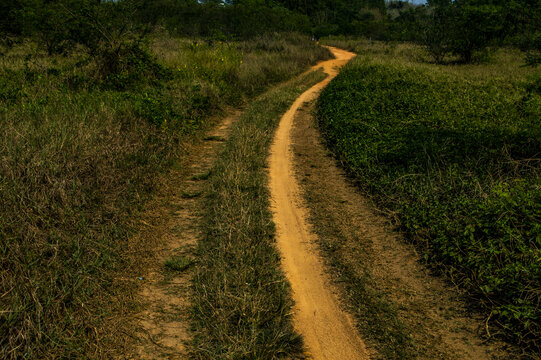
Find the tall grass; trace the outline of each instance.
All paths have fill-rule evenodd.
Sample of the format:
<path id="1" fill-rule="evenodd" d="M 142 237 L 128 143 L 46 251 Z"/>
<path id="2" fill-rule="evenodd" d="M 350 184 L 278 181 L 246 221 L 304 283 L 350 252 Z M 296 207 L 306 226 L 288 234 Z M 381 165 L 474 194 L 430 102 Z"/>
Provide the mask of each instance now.
<path id="1" fill-rule="evenodd" d="M 541 95 L 537 87 L 539 71 L 520 67 L 521 59 L 513 50 L 503 49 L 493 54 L 489 62 L 475 65 L 442 67 L 426 63 L 422 51 L 411 45 L 385 46 L 381 44 L 371 46 L 359 43 L 360 55 L 323 93 L 318 104 L 319 121 L 330 146 L 362 189 L 398 220 L 410 239 L 418 245 L 424 259 L 470 293 L 485 312 L 492 334 L 502 334 L 534 352 L 539 352 L 541 329 L 541 270 L 540 264 L 541 214 Z"/>
<path id="2" fill-rule="evenodd" d="M 227 105 L 239 105 L 268 86 L 296 75 L 317 59 L 329 57 L 329 53 L 304 38 L 292 34 L 292 42 L 281 36 L 276 40 L 279 51 L 272 51 L 272 39 L 254 40 L 244 43 L 209 43 L 157 37 L 149 44 L 151 51 L 131 48 L 121 60 L 124 70 L 107 76 L 101 72 L 100 61 L 80 54 L 64 57 L 48 57 L 29 42 L 2 53 L 0 63 L 0 270 L 0 358 L 85 358 L 108 357 L 106 348 L 112 346 L 118 334 L 108 328 L 112 314 L 128 311 L 133 304 L 133 285 L 119 285 L 115 279 L 124 268 L 138 269 L 140 252 L 131 252 L 130 236 L 137 228 L 133 220 L 155 188 L 157 178 L 182 153 L 178 145 L 210 126 L 207 119 Z M 281 70 L 272 74 L 264 65 L 271 59 Z M 269 48 L 256 50 L 258 41 L 269 42 Z"/>

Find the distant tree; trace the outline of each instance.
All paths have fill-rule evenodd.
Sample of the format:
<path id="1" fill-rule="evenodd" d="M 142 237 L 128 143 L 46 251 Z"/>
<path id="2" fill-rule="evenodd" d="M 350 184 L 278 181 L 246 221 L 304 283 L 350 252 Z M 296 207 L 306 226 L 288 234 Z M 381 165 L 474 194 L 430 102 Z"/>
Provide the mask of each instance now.
<path id="1" fill-rule="evenodd" d="M 424 31 L 426 26 L 427 10 L 427 6 L 423 5 L 418 5 L 404 1 L 392 1 L 387 3 L 388 8 L 387 13 L 388 21 L 387 19 L 386 30 L 388 39 L 396 41 L 405 41 L 420 42 L 424 37 Z"/>
<path id="2" fill-rule="evenodd" d="M 507 37 L 509 43 L 519 46 L 522 50 L 526 52 L 526 64 L 535 66 L 541 63 L 541 0 L 509 0 L 506 5 L 506 21 L 505 28 L 508 29 Z"/>
<path id="3" fill-rule="evenodd" d="M 386 12 L 385 0 L 274 0 L 289 9 L 303 13 L 309 17 L 313 25 L 313 32 L 318 36 L 323 36 L 341 34 L 369 35 L 382 33 L 383 22 Z"/>
<path id="4" fill-rule="evenodd" d="M 497 1 L 485 0 L 430 0 L 429 5 L 429 15 L 426 20 L 423 42 L 436 61 L 441 62 L 447 54 L 454 54 L 459 56 L 463 62 L 471 62 L 475 52 L 480 52 L 504 37 L 505 31 L 505 7 Z"/>
<path id="5" fill-rule="evenodd" d="M 35 31 L 36 19 L 36 12 L 39 10 L 42 0 L 0 0 L 0 41 L 9 45 L 16 39 L 22 36 L 26 36 L 30 35 Z"/>
<path id="6" fill-rule="evenodd" d="M 22 8 L 22 3 L 17 0 L 3 0 L 0 4 L 0 35 L 6 36 L 7 34 L 16 35 L 20 35 L 22 32 L 22 25 L 21 21 L 18 21 L 18 15 Z"/>
<path id="7" fill-rule="evenodd" d="M 490 1 L 468 0 L 455 0 L 451 6 L 450 19 L 451 22 L 449 47 L 452 52 L 460 57 L 466 63 L 471 62 L 474 52 L 481 51 L 503 37 L 504 15 L 503 7 Z"/>
<path id="8" fill-rule="evenodd" d="M 450 51 L 450 47 L 452 32 L 450 31 L 452 27 L 452 18 L 450 14 L 451 10 L 450 1 L 444 3 L 440 1 L 439 5 L 435 6 L 433 4 L 429 11 L 422 21 L 422 30 L 421 40 L 428 52 L 433 58 L 436 63 L 441 63 L 444 61 L 445 57 Z"/>
<path id="9" fill-rule="evenodd" d="M 44 2 L 36 9 L 35 16 L 35 34 L 38 39 L 40 44 L 45 48 L 50 55 L 56 53 L 61 53 L 65 52 L 74 46 L 81 39 L 76 32 L 78 32 L 80 24 L 70 11 L 75 11 L 75 7 L 71 10 L 68 3 L 61 1 Z"/>
<path id="10" fill-rule="evenodd" d="M 541 64 L 541 31 L 531 34 L 530 40 L 526 47 L 526 64 L 530 66 L 536 66 Z"/>

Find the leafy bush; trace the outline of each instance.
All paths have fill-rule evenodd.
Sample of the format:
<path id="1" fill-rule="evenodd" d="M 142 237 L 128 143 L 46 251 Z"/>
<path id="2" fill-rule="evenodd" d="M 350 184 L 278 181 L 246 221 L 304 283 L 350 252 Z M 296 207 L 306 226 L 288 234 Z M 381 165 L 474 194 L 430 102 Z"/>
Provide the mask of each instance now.
<path id="1" fill-rule="evenodd" d="M 501 332 L 532 350 L 539 351 L 541 334 L 541 268 L 539 264 L 541 257 L 541 163 L 538 158 L 541 153 L 541 95 L 528 91 L 517 82 L 511 86 L 503 82 L 476 79 L 474 70 L 470 75 L 467 70 L 442 72 L 435 67 L 357 61 L 345 69 L 324 91 L 318 103 L 319 121 L 330 146 L 362 189 L 373 196 L 374 200 L 397 218 L 411 241 L 418 245 L 425 260 L 439 269 L 478 299 L 491 325 L 499 325 Z"/>
<path id="2" fill-rule="evenodd" d="M 21 74 L 20 72 L 11 71 L 7 71 L 5 76 L 0 77 L 0 101 L 11 102 L 16 100 L 20 98 L 23 94 L 20 78 Z"/>
<path id="3" fill-rule="evenodd" d="M 525 37 L 526 41 L 526 44 L 521 44 L 523 49 L 527 52 L 526 57 L 526 63 L 531 66 L 536 66 L 541 64 L 541 31 L 537 31 L 531 35 Z"/>
<path id="4" fill-rule="evenodd" d="M 468 0 L 462 1 L 439 0 L 433 2 L 430 10 L 422 19 L 424 31 L 421 41 L 437 63 L 441 63 L 446 55 L 452 54 L 459 56 L 460 60 L 467 63 L 472 62 L 475 52 L 482 52 L 497 40 L 501 40 L 504 29 L 505 8 L 500 4 L 488 4 L 481 2 Z"/>
<path id="5" fill-rule="evenodd" d="M 524 83 L 524 86 L 528 93 L 535 93 L 541 95 L 541 76 L 539 75 L 537 76 L 532 76 L 529 80 Z"/>
<path id="6" fill-rule="evenodd" d="M 97 66 L 96 73 L 97 77 L 103 79 L 105 87 L 117 90 L 125 90 L 130 87 L 143 85 L 152 82 L 157 83 L 171 76 L 172 72 L 158 63 L 153 55 L 152 55 L 137 42 L 130 42 L 128 43 L 122 43 L 113 48 L 105 48 L 101 49 L 96 57 Z"/>

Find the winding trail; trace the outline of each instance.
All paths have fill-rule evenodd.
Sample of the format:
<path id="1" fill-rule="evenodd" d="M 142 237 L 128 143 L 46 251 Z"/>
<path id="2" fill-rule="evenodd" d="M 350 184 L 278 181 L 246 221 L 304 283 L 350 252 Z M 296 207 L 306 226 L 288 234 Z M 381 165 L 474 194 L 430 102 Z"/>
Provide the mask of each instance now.
<path id="1" fill-rule="evenodd" d="M 329 48 L 336 58 L 317 65 L 313 69 L 322 68 L 329 75 L 325 80 L 315 85 L 300 96 L 282 118 L 275 136 L 269 161 L 269 183 L 272 201 L 273 218 L 277 228 L 277 243 L 282 256 L 283 268 L 292 287 L 295 304 L 294 320 L 296 329 L 303 335 L 310 358 L 315 359 L 344 360 L 369 359 L 368 353 L 364 344 L 353 324 L 351 317 L 341 309 L 338 299 L 328 279 L 324 274 L 323 264 L 318 255 L 314 242 L 314 236 L 307 225 L 307 209 L 302 205 L 297 181 L 294 174 L 290 135 L 295 114 L 304 103 L 316 98 L 320 92 L 338 73 L 340 68 L 356 55 L 338 48 Z"/>

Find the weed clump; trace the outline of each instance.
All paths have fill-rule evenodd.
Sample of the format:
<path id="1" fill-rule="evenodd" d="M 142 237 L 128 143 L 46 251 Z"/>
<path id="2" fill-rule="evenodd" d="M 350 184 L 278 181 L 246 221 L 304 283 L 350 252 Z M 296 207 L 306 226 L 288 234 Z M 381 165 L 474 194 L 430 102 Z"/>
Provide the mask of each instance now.
<path id="1" fill-rule="evenodd" d="M 164 265 L 165 265 L 166 269 L 176 272 L 180 272 L 185 270 L 191 266 L 193 264 L 193 260 L 185 256 L 174 256 L 167 260 L 166 261 Z"/>
<path id="2" fill-rule="evenodd" d="M 108 47 L 101 49 L 96 56 L 96 76 L 102 80 L 105 88 L 121 91 L 126 90 L 131 87 L 146 84 L 150 82 L 157 84 L 171 76 L 172 71 L 158 63 L 154 56 L 138 42 L 123 43 L 113 48 Z"/>

